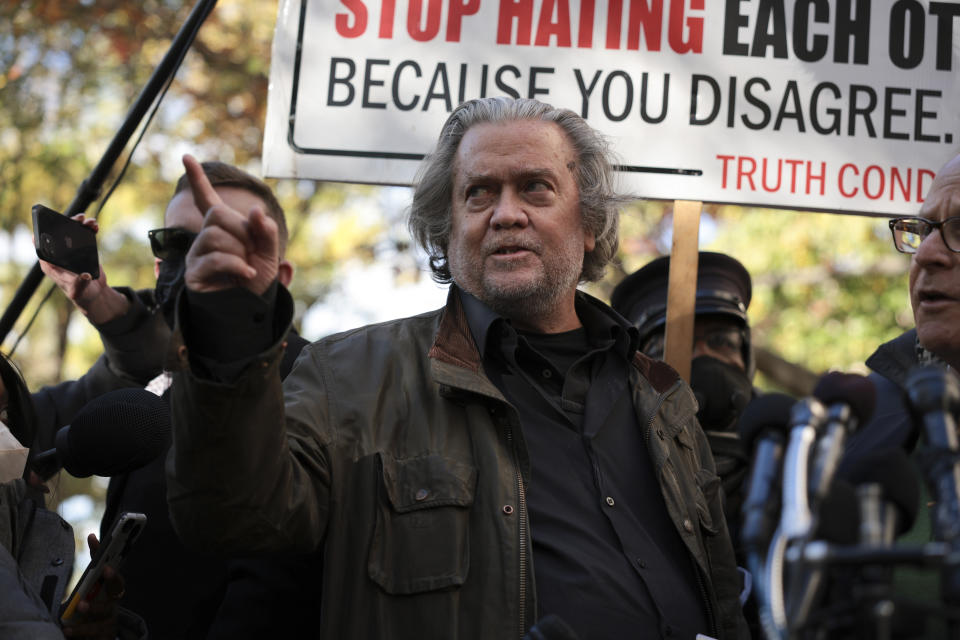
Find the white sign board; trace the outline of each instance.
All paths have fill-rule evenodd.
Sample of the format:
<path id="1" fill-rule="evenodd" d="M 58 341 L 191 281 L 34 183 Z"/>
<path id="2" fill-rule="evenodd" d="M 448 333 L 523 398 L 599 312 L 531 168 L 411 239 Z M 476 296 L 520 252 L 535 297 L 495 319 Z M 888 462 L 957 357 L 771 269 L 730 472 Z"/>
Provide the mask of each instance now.
<path id="1" fill-rule="evenodd" d="M 574 110 L 614 141 L 626 187 L 638 196 L 805 209 L 892 214 L 915 214 L 937 169 L 956 152 L 960 138 L 960 1 L 880 0 L 332 0 L 281 0 L 273 51 L 264 152 L 265 173 L 269 176 L 408 185 L 451 110 L 468 98 L 498 95 L 531 97 Z"/>

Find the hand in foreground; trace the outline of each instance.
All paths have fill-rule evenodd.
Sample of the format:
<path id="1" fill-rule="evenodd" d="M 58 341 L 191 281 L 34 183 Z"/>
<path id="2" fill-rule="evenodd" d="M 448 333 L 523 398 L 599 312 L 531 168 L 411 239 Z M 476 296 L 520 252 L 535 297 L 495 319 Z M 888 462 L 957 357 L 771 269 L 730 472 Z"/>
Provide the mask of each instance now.
<path id="1" fill-rule="evenodd" d="M 279 242 L 276 222 L 267 216 L 263 209 L 255 206 L 249 212 L 241 212 L 226 204 L 206 177 L 199 162 L 190 155 L 184 155 L 183 161 L 197 208 L 204 213 L 204 223 L 187 256 L 185 281 L 188 288 L 198 292 L 209 292 L 241 286 L 259 295 L 266 291 L 277 276 L 279 261 Z"/>
<path id="2" fill-rule="evenodd" d="M 100 276 L 94 280 L 89 273 L 77 274 L 41 259 L 39 261 L 41 269 L 81 311 L 92 323 L 101 324 L 120 316 L 128 309 L 129 302 L 125 296 L 108 286 L 104 268 L 100 264 Z M 77 214 L 71 218 L 96 232 L 100 230 L 95 218 L 88 218 L 83 214 Z"/>
<path id="3" fill-rule="evenodd" d="M 118 627 L 118 602 L 124 594 L 124 579 L 110 567 L 105 567 L 103 574 L 103 586 L 100 594 L 90 602 L 82 601 L 77 605 L 77 615 L 71 622 L 64 625 L 63 632 L 66 637 L 90 640 L 113 640 L 117 637 Z M 92 533 L 87 537 L 91 558 L 94 558 L 100 545 L 96 535 Z"/>

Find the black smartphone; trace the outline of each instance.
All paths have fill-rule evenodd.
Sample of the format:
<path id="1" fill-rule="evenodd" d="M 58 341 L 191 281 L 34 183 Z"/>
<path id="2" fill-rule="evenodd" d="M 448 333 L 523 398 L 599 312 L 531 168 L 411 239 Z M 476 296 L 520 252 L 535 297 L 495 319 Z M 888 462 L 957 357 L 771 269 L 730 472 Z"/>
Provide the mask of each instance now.
<path id="1" fill-rule="evenodd" d="M 146 517 L 143 513 L 124 512 L 118 519 L 107 539 L 103 540 L 94 559 L 88 565 L 71 594 L 64 603 L 60 618 L 63 623 L 72 622 L 77 616 L 76 607 L 83 600 L 90 602 L 107 596 L 103 590 L 103 576 L 104 568 L 109 566 L 115 570 L 118 570 L 134 542 L 136 541 L 146 523 Z"/>
<path id="2" fill-rule="evenodd" d="M 32 209 L 34 239 L 37 256 L 41 259 L 78 274 L 89 273 L 94 280 L 99 277 L 99 261 L 96 242 L 96 233 L 81 223 L 41 204 L 35 204 Z"/>

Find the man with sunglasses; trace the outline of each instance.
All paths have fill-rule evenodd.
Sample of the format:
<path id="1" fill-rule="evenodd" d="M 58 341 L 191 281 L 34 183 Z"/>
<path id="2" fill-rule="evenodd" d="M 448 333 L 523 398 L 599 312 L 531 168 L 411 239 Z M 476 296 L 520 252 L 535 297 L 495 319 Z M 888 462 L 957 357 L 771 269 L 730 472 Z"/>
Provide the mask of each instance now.
<path id="1" fill-rule="evenodd" d="M 99 332 L 105 351 L 86 374 L 79 379 L 44 388 L 33 395 L 39 411 L 38 450 L 50 450 L 57 429 L 69 423 L 79 410 L 92 399 L 117 388 L 143 387 L 162 373 L 173 320 L 173 310 L 177 295 L 183 286 L 184 258 L 202 225 L 203 215 L 196 209 L 185 176 L 179 179 L 165 213 L 165 227 L 147 232 L 154 257 L 155 288 L 139 290 L 108 286 L 106 272 L 101 264 L 99 279 L 92 279 L 89 274 L 76 274 L 40 259 L 41 270 L 56 284 Z M 283 211 L 268 185 L 236 167 L 221 162 L 204 162 L 204 169 L 219 192 L 239 206 L 261 203 L 267 213 L 278 225 L 281 247 L 278 279 L 289 284 L 293 275 L 292 265 L 282 257 L 286 246 L 287 230 Z M 74 218 L 97 231 L 97 222 L 80 214 Z M 289 369 L 298 350 L 292 349 L 286 354 L 285 366 Z M 162 378 L 155 385 L 161 392 L 164 388 Z"/>
<path id="2" fill-rule="evenodd" d="M 124 563 L 125 592 L 121 604 L 145 619 L 151 638 L 208 638 L 265 637 L 275 630 L 297 637 L 316 622 L 302 600 L 311 598 L 321 560 L 318 556 L 274 555 L 264 559 L 231 559 L 192 552 L 181 544 L 171 526 L 166 506 L 165 456 L 160 456 L 147 465 L 110 479 L 101 530 L 106 531 L 123 511 L 145 512 L 149 518 L 146 527 Z M 108 287 L 104 268 L 96 281 L 41 261 L 41 266 L 99 331 L 106 351 L 79 380 L 65 382 L 33 394 L 40 415 L 42 451 L 52 447 L 56 429 L 69 422 L 86 403 L 111 389 L 139 386 L 164 395 L 169 387 L 170 374 L 164 371 L 177 295 L 183 287 L 186 255 L 203 224 L 203 214 L 196 206 L 185 175 L 179 179 L 164 214 L 164 227 L 148 231 L 157 283 L 152 291 Z M 292 281 L 293 267 L 284 257 L 287 234 L 284 212 L 267 184 L 234 166 L 218 162 L 205 162 L 200 166 L 220 198 L 241 210 L 258 206 L 277 225 L 279 246 L 277 277 L 286 286 Z M 306 341 L 291 329 L 279 371 L 285 377 Z M 96 230 L 96 221 L 79 219 Z"/>

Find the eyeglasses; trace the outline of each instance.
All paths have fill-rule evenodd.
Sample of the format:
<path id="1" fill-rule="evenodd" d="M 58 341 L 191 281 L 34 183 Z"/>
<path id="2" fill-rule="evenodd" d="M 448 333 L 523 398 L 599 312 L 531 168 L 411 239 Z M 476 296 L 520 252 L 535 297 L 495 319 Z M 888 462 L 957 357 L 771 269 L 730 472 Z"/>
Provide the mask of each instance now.
<path id="1" fill-rule="evenodd" d="M 198 234 L 178 227 L 149 230 L 148 234 L 153 254 L 161 260 L 171 260 L 183 258 L 186 254 Z"/>
<path id="2" fill-rule="evenodd" d="M 935 221 L 919 217 L 906 217 L 890 219 L 889 223 L 896 249 L 902 253 L 913 254 L 917 252 L 924 239 L 935 229 L 939 229 L 945 246 L 951 251 L 960 253 L 960 216 L 954 216 L 941 221 Z"/>

